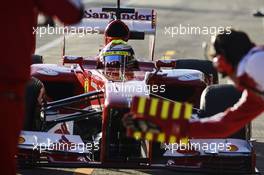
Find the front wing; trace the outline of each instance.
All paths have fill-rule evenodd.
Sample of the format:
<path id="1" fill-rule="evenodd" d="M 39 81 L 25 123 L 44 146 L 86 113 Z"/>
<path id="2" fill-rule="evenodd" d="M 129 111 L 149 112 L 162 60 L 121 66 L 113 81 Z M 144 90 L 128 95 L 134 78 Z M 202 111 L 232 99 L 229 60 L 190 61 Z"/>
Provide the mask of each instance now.
<path id="1" fill-rule="evenodd" d="M 135 160 L 130 160 L 119 162 L 97 162 L 90 159 L 92 153 L 93 154 L 97 143 L 93 143 L 93 149 L 84 148 L 85 145 L 79 136 L 73 135 L 52 134 L 41 132 L 31 132 L 23 131 L 19 139 L 19 153 L 16 157 L 21 165 L 30 164 L 34 166 L 45 167 L 68 168 L 111 168 L 134 169 L 169 169 L 173 171 L 216 173 L 249 174 L 257 174 L 255 167 L 255 153 L 252 145 L 250 142 L 238 139 L 191 139 L 190 143 L 200 144 L 200 149 L 192 147 L 191 149 L 176 148 L 178 146 L 174 144 L 162 145 L 164 152 L 163 156 L 158 160 L 151 160 L 147 158 L 142 158 Z M 228 144 L 230 149 L 220 149 L 219 145 L 217 148 L 214 146 L 219 144 L 224 143 Z M 64 143 L 59 146 L 53 147 L 59 143 Z M 79 145 L 78 147 L 74 147 L 73 145 Z M 203 148 L 209 148 L 206 150 Z"/>

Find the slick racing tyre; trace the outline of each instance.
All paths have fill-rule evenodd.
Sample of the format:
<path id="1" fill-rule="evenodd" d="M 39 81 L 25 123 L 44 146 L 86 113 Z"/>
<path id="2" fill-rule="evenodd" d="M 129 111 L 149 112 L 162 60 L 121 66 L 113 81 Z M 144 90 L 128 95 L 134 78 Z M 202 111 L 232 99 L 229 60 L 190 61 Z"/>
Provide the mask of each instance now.
<path id="1" fill-rule="evenodd" d="M 228 108 L 233 106 L 240 98 L 242 94 L 232 85 L 214 85 L 207 87 L 203 92 L 201 98 L 201 104 L 200 108 L 201 108 L 200 118 L 209 117 L 220 112 L 224 111 Z M 240 139 L 249 140 L 251 135 L 251 123 L 236 133 L 230 136 L 230 138 L 236 138 Z"/>
<path id="2" fill-rule="evenodd" d="M 27 131 L 40 131 L 41 129 L 40 110 L 40 106 L 38 100 L 42 88 L 44 88 L 44 87 L 43 83 L 39 80 L 33 77 L 32 77 L 30 81 L 28 83 L 26 87 L 25 104 L 25 112 L 24 127 L 23 129 Z"/>
<path id="3" fill-rule="evenodd" d="M 211 61 L 207 60 L 189 59 L 180 59 L 176 61 L 176 69 L 191 69 L 198 70 L 202 72 L 206 75 L 212 75 L 213 77 L 213 83 L 216 84 L 218 83 L 218 74 Z"/>
<path id="4" fill-rule="evenodd" d="M 32 55 L 32 64 L 43 64 L 43 56 L 39 55 Z"/>

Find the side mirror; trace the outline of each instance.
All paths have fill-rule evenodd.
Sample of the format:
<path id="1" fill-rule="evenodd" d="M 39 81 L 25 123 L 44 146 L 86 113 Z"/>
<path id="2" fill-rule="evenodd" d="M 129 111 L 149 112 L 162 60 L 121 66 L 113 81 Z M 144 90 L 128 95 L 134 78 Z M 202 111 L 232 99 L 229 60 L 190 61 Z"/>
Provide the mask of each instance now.
<path id="1" fill-rule="evenodd" d="M 84 61 L 84 58 L 79 56 L 63 56 L 63 64 L 77 64 L 82 65 Z"/>
<path id="2" fill-rule="evenodd" d="M 156 63 L 156 68 L 159 69 L 163 67 L 171 68 L 175 68 L 176 66 L 176 60 L 157 60 Z"/>

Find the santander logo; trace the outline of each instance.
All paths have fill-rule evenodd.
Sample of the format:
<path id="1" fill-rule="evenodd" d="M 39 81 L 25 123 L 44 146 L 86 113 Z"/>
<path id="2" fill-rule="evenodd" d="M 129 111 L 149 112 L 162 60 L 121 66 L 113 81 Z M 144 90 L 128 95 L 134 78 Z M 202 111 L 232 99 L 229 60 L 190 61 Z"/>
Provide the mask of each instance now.
<path id="1" fill-rule="evenodd" d="M 141 12 L 136 10 L 135 13 L 129 14 L 126 13 L 122 14 L 121 15 L 121 19 L 124 20 L 130 20 L 147 21 L 152 21 L 154 20 L 154 16 L 151 11 Z M 113 12 L 102 12 L 101 10 L 97 9 L 88 9 L 84 11 L 86 12 L 85 13 L 84 18 L 93 19 L 107 19 L 112 20 L 110 19 L 115 19 L 115 13 Z"/>

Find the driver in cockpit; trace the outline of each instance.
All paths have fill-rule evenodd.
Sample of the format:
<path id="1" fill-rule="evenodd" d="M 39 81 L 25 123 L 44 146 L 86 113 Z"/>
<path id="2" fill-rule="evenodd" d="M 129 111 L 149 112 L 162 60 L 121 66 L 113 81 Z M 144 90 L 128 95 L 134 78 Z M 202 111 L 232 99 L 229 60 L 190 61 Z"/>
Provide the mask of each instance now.
<path id="1" fill-rule="evenodd" d="M 124 41 L 122 40 L 113 40 L 105 46 L 101 51 L 99 55 L 99 62 L 100 62 L 102 67 L 107 68 L 121 68 L 128 69 L 137 68 L 137 61 L 135 58 L 135 56 L 133 48 Z"/>

